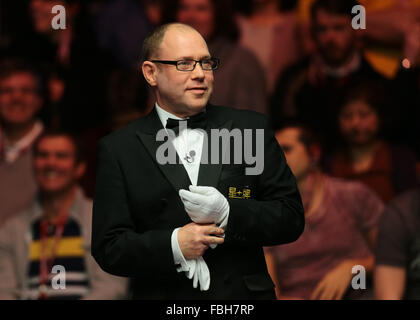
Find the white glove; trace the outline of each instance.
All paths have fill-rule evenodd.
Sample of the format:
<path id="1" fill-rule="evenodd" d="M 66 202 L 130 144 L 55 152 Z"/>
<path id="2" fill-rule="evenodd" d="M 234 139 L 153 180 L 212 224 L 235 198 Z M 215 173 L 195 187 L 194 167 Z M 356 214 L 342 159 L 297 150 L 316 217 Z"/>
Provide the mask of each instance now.
<path id="1" fill-rule="evenodd" d="M 200 285 L 200 290 L 202 291 L 206 291 L 209 289 L 210 283 L 210 273 L 208 267 L 206 263 L 202 257 L 199 257 L 193 260 L 196 264 L 193 281 L 193 287 L 197 289 L 198 282 Z M 187 260 L 190 261 L 192 260 Z"/>
<path id="2" fill-rule="evenodd" d="M 227 200 L 215 187 L 199 186 L 194 186 L 190 185 L 189 191 L 182 189 L 179 191 L 179 195 L 184 205 L 186 211 L 194 223 L 214 223 L 218 224 L 222 223 L 225 219 L 229 212 L 229 205 Z"/>
<path id="3" fill-rule="evenodd" d="M 210 272 L 206 263 L 202 256 L 194 259 L 185 259 L 183 256 L 177 240 L 177 236 L 179 228 L 174 230 L 171 239 L 172 243 L 172 247 L 175 263 L 179 265 L 176 272 L 184 272 L 188 279 L 193 279 L 193 287 L 197 288 L 199 282 L 201 291 L 208 291 L 210 284 Z"/>
<path id="4" fill-rule="evenodd" d="M 197 223 L 213 223 L 220 224 L 221 228 L 226 229 L 229 211 L 229 205 L 227 200 L 215 187 L 195 186 L 190 185 L 189 190 L 180 190 L 179 195 L 184 205 L 185 210 L 193 221 Z M 210 271 L 203 257 L 197 257 L 199 258 L 188 260 L 184 260 L 183 266 L 178 269 L 178 272 L 184 271 L 186 275 L 189 279 L 193 279 L 193 287 L 197 288 L 199 282 L 201 291 L 208 291 L 210 284 Z M 211 244 L 210 246 L 212 249 L 216 248 L 217 244 Z M 180 250 L 178 244 L 178 250 Z"/>

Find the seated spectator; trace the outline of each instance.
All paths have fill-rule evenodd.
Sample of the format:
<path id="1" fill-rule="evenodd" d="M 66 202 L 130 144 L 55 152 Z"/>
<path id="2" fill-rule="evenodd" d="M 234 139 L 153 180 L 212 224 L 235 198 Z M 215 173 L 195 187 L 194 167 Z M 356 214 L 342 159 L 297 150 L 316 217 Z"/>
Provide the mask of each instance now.
<path id="1" fill-rule="evenodd" d="M 49 132 L 40 136 L 34 147 L 34 171 L 39 190 L 38 196 L 28 208 L 14 218 L 9 220 L 0 231 L 0 299 L 115 299 L 125 294 L 126 280 L 109 275 L 102 271 L 90 254 L 92 201 L 85 197 L 78 186 L 78 181 L 83 175 L 85 168 L 80 147 L 72 136 L 59 132 Z M 58 265 L 65 268 L 65 288 L 55 288 L 52 279 L 57 276 L 52 269 Z"/>
<path id="2" fill-rule="evenodd" d="M 0 187 L 0 225 L 5 220 L 28 206 L 37 191 L 31 163 L 32 157 L 31 149 L 35 140 L 43 130 L 43 124 L 37 116 L 43 104 L 43 97 L 41 93 L 41 79 L 35 69 L 20 60 L 3 60 L 0 66 Z"/>
<path id="3" fill-rule="evenodd" d="M 329 151 L 336 146 L 336 124 L 337 106 L 341 104 L 341 98 L 347 92 L 349 85 L 365 80 L 386 82 L 386 80 L 373 69 L 363 56 L 359 44 L 359 31 L 352 28 L 352 7 L 358 3 L 354 0 L 316 0 L 311 9 L 311 33 L 316 45 L 316 52 L 303 61 L 287 69 L 277 83 L 271 102 L 271 115 L 274 127 L 278 128 L 285 119 L 297 118 L 309 126 L 325 138 L 325 150 Z"/>
<path id="4" fill-rule="evenodd" d="M 163 22 L 170 22 L 176 21 L 190 25 L 198 30 L 208 43 L 209 50 L 213 56 L 222 60 L 219 68 L 214 72 L 215 84 L 210 103 L 217 105 L 227 105 L 241 109 L 249 109 L 263 113 L 267 113 L 267 95 L 263 69 L 255 56 L 249 51 L 237 43 L 238 32 L 236 24 L 233 18 L 233 11 L 230 1 L 220 0 L 170 0 L 163 13 Z"/>
<path id="5" fill-rule="evenodd" d="M 298 38 L 298 26 L 295 12 L 290 10 L 283 10 L 288 1 L 282 0 L 241 0 L 242 14 L 238 15 L 237 19 L 241 34 L 240 43 L 245 47 L 252 51 L 258 58 L 264 69 L 269 93 L 273 92 L 276 80 L 286 68 L 298 61 L 301 55 Z"/>
<path id="6" fill-rule="evenodd" d="M 376 87 L 370 84 L 363 83 L 351 89 L 344 99 L 343 105 L 339 107 L 339 125 L 340 131 L 345 141 L 343 148 L 339 150 L 331 157 L 330 172 L 333 176 L 361 181 L 375 191 L 384 202 L 388 202 L 397 194 L 417 186 L 416 169 L 416 158 L 414 152 L 406 148 L 391 144 L 380 138 L 380 129 L 383 122 L 383 111 L 385 103 L 382 98 L 386 95 Z"/>
<path id="7" fill-rule="evenodd" d="M 420 299 L 420 189 L 416 189 L 408 192 L 393 200 L 387 207 L 380 221 L 377 243 L 375 269 L 374 273 L 375 291 L 375 295 L 377 299 L 393 300 L 406 299 Z"/>
<path id="8" fill-rule="evenodd" d="M 374 264 L 374 258 L 372 253 L 374 248 L 377 228 L 377 222 L 383 209 L 383 204 L 377 196 L 366 187 L 359 183 L 346 181 L 328 176 L 321 171 L 318 164 L 321 154 L 320 144 L 311 130 L 299 124 L 287 126 L 276 133 L 276 137 L 285 154 L 288 163 L 297 180 L 305 211 L 305 230 L 301 236 L 296 242 L 285 245 L 265 248 L 266 256 L 270 274 L 275 281 L 278 290 L 277 294 L 280 299 L 360 299 L 369 297 L 372 288 L 367 287 L 367 290 L 351 290 L 350 285 L 353 276 L 352 269 L 356 264 L 364 267 L 368 276 L 372 271 Z"/>

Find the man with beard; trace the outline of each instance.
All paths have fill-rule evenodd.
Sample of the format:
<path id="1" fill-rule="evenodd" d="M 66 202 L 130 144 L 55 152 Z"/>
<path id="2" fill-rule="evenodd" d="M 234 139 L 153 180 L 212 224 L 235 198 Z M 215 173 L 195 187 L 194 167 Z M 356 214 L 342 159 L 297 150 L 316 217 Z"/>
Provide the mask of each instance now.
<path id="1" fill-rule="evenodd" d="M 348 89 L 351 84 L 364 80 L 375 82 L 381 82 L 385 81 L 369 64 L 363 57 L 359 43 L 359 32 L 352 28 L 352 8 L 359 3 L 354 0 L 316 0 L 311 9 L 311 34 L 317 49 L 314 54 L 302 62 L 289 68 L 279 80 L 271 102 L 271 112 L 273 123 L 276 128 L 281 127 L 281 122 L 289 118 L 297 118 L 325 137 L 327 150 L 335 144 L 336 120 L 336 110 L 342 96 Z"/>

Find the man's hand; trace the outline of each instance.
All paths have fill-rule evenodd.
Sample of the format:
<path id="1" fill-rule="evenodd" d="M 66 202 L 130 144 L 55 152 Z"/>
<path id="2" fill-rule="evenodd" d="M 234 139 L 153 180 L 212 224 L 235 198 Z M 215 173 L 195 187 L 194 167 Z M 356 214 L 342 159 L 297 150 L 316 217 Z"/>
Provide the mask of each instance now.
<path id="1" fill-rule="evenodd" d="M 194 259 L 202 256 L 211 244 L 221 244 L 224 242 L 224 238 L 220 237 L 224 234 L 224 230 L 218 227 L 214 224 L 201 225 L 194 223 L 190 223 L 179 229 L 178 234 L 178 240 L 179 246 L 185 259 Z"/>
<path id="2" fill-rule="evenodd" d="M 184 205 L 186 211 L 192 220 L 197 223 L 220 223 L 228 213 L 229 209 L 229 205 L 226 198 L 214 187 L 198 186 L 190 186 L 189 191 L 181 189 L 179 192 L 180 197 Z"/>
<path id="3" fill-rule="evenodd" d="M 349 287 L 352 277 L 353 277 L 352 270 L 354 263 L 350 261 L 345 261 L 340 264 L 334 269 L 325 275 L 324 277 L 318 284 L 311 296 L 311 299 L 328 300 L 338 300 L 342 299 L 346 291 Z"/>

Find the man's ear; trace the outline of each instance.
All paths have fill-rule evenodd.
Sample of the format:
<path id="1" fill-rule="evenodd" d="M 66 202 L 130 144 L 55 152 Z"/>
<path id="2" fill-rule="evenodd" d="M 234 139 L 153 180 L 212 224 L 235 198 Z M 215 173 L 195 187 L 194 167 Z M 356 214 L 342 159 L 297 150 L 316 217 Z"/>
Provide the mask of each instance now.
<path id="1" fill-rule="evenodd" d="M 149 85 L 153 87 L 157 85 L 156 82 L 157 70 L 158 72 L 156 65 L 153 63 L 149 61 L 144 61 L 142 65 L 142 72 L 144 76 L 144 77 L 149 84 Z"/>

